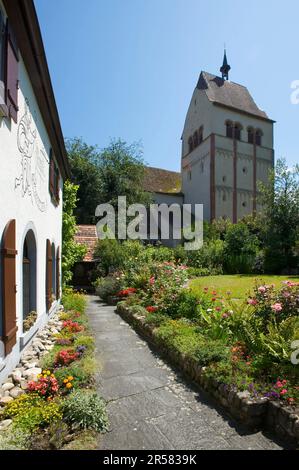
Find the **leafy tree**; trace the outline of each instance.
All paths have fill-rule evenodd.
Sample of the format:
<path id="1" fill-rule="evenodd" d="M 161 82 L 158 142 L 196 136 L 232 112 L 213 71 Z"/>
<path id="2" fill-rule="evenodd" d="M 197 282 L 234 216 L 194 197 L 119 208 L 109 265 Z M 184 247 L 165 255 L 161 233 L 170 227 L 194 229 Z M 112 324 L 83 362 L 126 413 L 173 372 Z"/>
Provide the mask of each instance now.
<path id="1" fill-rule="evenodd" d="M 289 270 L 293 268 L 298 268 L 298 251 L 299 229 L 299 165 L 289 169 L 284 158 L 277 161 L 275 171 L 271 172 L 268 186 L 261 186 L 261 202 L 263 206 L 262 223 L 265 247 L 265 267 L 268 272 L 279 273 L 284 269 Z"/>
<path id="2" fill-rule="evenodd" d="M 85 224 L 95 224 L 95 210 L 97 206 L 102 203 L 111 203 L 116 210 L 117 208 L 118 196 L 126 196 L 128 205 L 135 203 L 139 203 L 147 205 L 151 202 L 151 196 L 143 190 L 144 166 L 140 145 L 135 143 L 130 145 L 120 140 L 113 140 L 108 147 L 100 151 L 97 146 L 91 146 L 87 144 L 80 138 L 75 138 L 66 140 L 66 145 L 70 162 L 73 182 L 79 186 L 78 193 L 78 202 L 75 212 L 78 223 Z"/>
<path id="3" fill-rule="evenodd" d="M 98 162 L 98 166 L 101 177 L 101 201 L 112 204 L 117 209 L 118 196 L 126 196 L 128 205 L 138 203 L 147 205 L 151 200 L 149 194 L 144 191 L 143 186 L 144 172 L 145 168 L 140 145 L 135 143 L 130 145 L 121 140 L 113 140 L 110 144 L 101 154 Z"/>
<path id="4" fill-rule="evenodd" d="M 73 139 L 67 139 L 66 144 L 71 170 L 73 183 L 78 185 L 77 198 L 77 204 L 74 210 L 74 215 L 76 216 L 78 224 L 95 224 L 95 208 L 100 203 L 101 197 L 101 175 L 97 164 L 100 158 L 100 153 L 96 146 L 91 146 L 87 144 L 80 138 L 75 138 Z"/>
<path id="5" fill-rule="evenodd" d="M 74 238 L 76 231 L 76 219 L 74 215 L 74 211 L 76 206 L 78 186 L 77 186 L 67 181 L 64 183 L 63 206 L 63 218 L 62 233 L 63 237 L 62 246 L 62 275 L 63 285 L 65 286 L 69 284 L 72 278 L 72 268 L 76 262 L 81 261 L 86 252 L 86 247 L 75 242 Z"/>

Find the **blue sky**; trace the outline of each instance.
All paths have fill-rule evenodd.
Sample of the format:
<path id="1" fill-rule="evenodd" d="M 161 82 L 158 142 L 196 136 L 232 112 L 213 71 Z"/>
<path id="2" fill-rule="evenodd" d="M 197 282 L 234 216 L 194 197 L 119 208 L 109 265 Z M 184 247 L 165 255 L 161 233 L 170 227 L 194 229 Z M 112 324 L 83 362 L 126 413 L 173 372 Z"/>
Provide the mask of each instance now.
<path id="1" fill-rule="evenodd" d="M 222 62 L 224 42 L 227 47 L 228 60 L 232 68 L 230 79 L 248 87 L 258 105 L 275 121 L 275 143 L 276 157 L 284 156 L 290 165 L 298 162 L 299 106 L 290 104 L 291 82 L 299 79 L 298 36 L 299 0 L 286 0 L 282 3 L 277 0 L 252 0 L 243 3 L 238 0 L 215 1 L 189 0 L 35 0 L 41 27 L 63 130 L 65 137 L 82 136 L 86 142 L 104 147 L 108 145 L 111 138 L 122 138 L 128 142 L 142 141 L 145 161 L 154 166 L 176 170 L 180 169 L 181 133 L 191 96 L 201 70 L 217 73 Z"/>

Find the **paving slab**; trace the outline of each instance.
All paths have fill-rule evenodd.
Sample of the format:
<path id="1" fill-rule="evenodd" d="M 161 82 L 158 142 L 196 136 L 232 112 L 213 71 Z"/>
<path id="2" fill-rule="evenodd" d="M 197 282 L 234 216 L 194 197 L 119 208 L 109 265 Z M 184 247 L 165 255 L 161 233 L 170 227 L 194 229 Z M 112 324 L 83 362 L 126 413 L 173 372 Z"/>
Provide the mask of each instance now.
<path id="1" fill-rule="evenodd" d="M 96 340 L 96 355 L 99 365 L 96 379 L 98 392 L 107 402 L 107 408 L 110 420 L 110 431 L 102 436 L 99 443 L 99 449 L 112 450 L 214 450 L 218 449 L 229 450 L 278 450 L 284 448 L 279 442 L 261 432 L 251 432 L 233 420 L 205 393 L 186 381 L 180 373 L 166 364 L 132 328 L 115 312 L 115 308 L 103 304 L 94 296 L 89 296 L 87 311 Z"/>

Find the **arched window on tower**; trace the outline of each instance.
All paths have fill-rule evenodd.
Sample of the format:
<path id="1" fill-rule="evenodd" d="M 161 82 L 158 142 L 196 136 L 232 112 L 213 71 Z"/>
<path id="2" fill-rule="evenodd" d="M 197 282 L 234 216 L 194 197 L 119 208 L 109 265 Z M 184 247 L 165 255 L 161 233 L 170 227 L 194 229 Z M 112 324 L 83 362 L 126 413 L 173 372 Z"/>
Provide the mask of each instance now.
<path id="1" fill-rule="evenodd" d="M 254 129 L 252 127 L 248 127 L 247 129 L 248 135 L 248 143 L 253 144 L 254 142 Z"/>
<path id="2" fill-rule="evenodd" d="M 199 144 L 198 133 L 196 130 L 195 133 L 193 135 L 193 145 L 195 149 Z"/>
<path id="3" fill-rule="evenodd" d="M 257 146 L 261 146 L 262 144 L 262 136 L 263 134 L 261 130 L 259 129 L 257 129 L 255 133 L 255 142 Z"/>
<path id="4" fill-rule="evenodd" d="M 233 138 L 233 125 L 232 121 L 228 121 L 230 120 L 226 121 L 225 126 L 226 124 L 226 137 L 231 138 Z"/>
<path id="5" fill-rule="evenodd" d="M 241 132 L 242 128 L 241 124 L 237 123 L 235 123 L 234 130 L 234 138 L 237 140 L 241 140 Z"/>
<path id="6" fill-rule="evenodd" d="M 193 139 L 191 136 L 188 141 L 189 154 L 190 153 L 193 151 L 194 147 L 193 143 Z"/>

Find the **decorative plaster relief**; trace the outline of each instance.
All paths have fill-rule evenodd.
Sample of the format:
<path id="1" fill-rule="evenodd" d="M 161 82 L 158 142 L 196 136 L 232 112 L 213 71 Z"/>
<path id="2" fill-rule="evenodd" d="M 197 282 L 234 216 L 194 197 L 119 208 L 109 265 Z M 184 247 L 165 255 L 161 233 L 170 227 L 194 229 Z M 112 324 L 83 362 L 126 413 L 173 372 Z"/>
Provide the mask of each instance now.
<path id="1" fill-rule="evenodd" d="M 25 109 L 24 114 L 19 122 L 17 134 L 17 141 L 18 149 L 21 155 L 21 171 L 20 176 L 15 179 L 15 189 L 21 187 L 21 194 L 23 198 L 27 195 L 31 198 L 31 202 L 36 204 L 37 208 L 44 213 L 47 209 L 46 197 L 47 193 L 47 174 L 49 162 L 47 155 L 38 133 L 32 116 L 28 99 L 26 97 L 25 102 Z"/>

